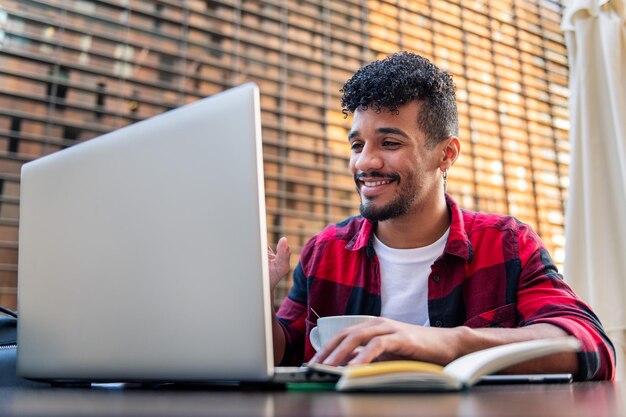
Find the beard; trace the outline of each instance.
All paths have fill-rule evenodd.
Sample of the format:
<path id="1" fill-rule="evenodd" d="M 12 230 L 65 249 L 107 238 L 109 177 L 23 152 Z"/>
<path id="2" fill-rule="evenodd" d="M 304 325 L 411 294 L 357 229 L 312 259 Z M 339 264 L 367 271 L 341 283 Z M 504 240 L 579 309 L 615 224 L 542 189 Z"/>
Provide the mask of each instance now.
<path id="1" fill-rule="evenodd" d="M 372 173 L 369 175 L 393 179 L 398 185 L 398 189 L 393 199 L 386 204 L 382 205 L 377 205 L 374 199 L 364 198 L 361 194 L 357 187 L 361 201 L 359 209 L 362 216 L 367 219 L 373 222 L 378 222 L 387 220 L 402 216 L 407 213 L 413 204 L 417 197 L 419 187 L 416 181 L 413 173 L 409 174 L 405 180 L 401 181 L 400 177 L 397 173 L 387 174 Z M 357 183 L 360 178 L 367 177 L 364 173 L 354 176 Z"/>

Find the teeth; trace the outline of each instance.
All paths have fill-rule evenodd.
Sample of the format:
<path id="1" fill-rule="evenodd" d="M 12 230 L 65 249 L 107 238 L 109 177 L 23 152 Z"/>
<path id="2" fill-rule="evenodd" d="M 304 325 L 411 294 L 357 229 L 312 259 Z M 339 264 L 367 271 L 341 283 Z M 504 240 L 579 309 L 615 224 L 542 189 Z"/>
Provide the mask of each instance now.
<path id="1" fill-rule="evenodd" d="M 385 181 L 380 181 L 370 182 L 364 181 L 365 186 L 370 187 L 372 187 L 390 183 L 392 181 L 390 180 L 383 180 Z"/>

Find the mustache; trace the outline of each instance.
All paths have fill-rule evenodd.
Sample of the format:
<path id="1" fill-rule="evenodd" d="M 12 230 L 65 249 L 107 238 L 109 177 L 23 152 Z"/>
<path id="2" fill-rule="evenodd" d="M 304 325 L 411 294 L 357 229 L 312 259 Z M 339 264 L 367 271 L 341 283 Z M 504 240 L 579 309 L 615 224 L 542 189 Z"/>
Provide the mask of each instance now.
<path id="1" fill-rule="evenodd" d="M 401 180 L 400 179 L 400 175 L 396 173 L 385 173 L 377 171 L 370 171 L 366 172 L 362 172 L 354 175 L 355 182 L 361 181 L 367 179 L 367 178 L 386 179 L 397 181 Z"/>

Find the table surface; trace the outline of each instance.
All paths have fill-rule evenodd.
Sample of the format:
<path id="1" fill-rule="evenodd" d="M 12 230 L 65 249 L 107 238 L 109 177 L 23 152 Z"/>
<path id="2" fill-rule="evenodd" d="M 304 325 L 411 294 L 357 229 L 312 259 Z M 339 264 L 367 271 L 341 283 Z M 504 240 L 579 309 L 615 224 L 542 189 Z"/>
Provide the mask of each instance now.
<path id="1" fill-rule="evenodd" d="M 0 417 L 22 416 L 152 416 L 366 416 L 413 416 L 442 417 L 446 416 L 483 417 L 497 416 L 550 417 L 626 417 L 623 404 L 626 392 L 626 384 L 604 382 L 587 382 L 569 384 L 501 385 L 479 386 L 457 393 L 397 393 L 389 394 L 339 393 L 332 391 L 226 389 L 203 388 L 189 389 L 85 388 L 0 388 Z"/>

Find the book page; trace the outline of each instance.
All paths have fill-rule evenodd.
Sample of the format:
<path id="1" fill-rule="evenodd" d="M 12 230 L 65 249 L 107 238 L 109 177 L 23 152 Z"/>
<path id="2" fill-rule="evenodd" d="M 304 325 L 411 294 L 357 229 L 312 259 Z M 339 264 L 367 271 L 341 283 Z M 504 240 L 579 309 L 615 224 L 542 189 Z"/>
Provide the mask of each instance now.
<path id="1" fill-rule="evenodd" d="M 481 376 L 491 374 L 513 365 L 529 360 L 555 353 L 564 352 L 577 352 L 580 348 L 580 343 L 575 337 L 561 337 L 563 338 L 541 339 L 507 344 L 471 353 L 453 361 L 444 368 L 444 372 L 459 380 L 466 386 L 473 386 Z"/>
<path id="2" fill-rule="evenodd" d="M 443 371 L 443 367 L 437 364 L 415 361 L 401 360 L 383 361 L 360 365 L 347 366 L 343 368 L 343 375 L 338 382 L 336 388 L 342 391 L 350 391 L 354 390 L 365 391 L 428 391 L 457 390 L 463 387 L 461 383 Z"/>

